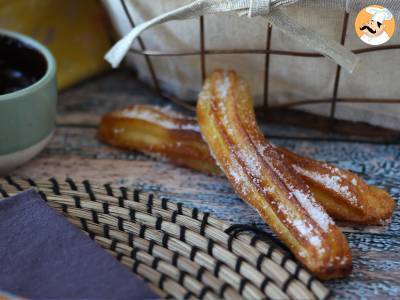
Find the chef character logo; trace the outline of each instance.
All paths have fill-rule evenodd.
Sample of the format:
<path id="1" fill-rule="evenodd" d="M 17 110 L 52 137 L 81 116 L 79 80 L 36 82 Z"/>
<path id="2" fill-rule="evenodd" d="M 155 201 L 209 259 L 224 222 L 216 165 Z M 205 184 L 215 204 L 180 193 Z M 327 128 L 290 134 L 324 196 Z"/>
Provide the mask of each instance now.
<path id="1" fill-rule="evenodd" d="M 355 24 L 356 33 L 364 43 L 371 45 L 380 45 L 385 43 L 390 40 L 394 33 L 395 29 L 395 22 L 394 17 L 390 11 L 384 7 L 376 5 L 372 5 L 367 7 L 360 11 L 356 19 Z"/>

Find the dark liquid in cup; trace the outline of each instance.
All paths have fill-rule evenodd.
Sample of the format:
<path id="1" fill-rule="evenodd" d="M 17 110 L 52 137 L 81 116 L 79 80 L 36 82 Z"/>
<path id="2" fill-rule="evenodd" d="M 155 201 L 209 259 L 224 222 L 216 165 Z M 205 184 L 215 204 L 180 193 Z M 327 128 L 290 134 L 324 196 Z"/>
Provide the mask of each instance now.
<path id="1" fill-rule="evenodd" d="M 39 51 L 20 41 L 11 37 L 0 35 L 0 95 L 9 93 L 23 89 L 33 84 L 41 79 L 45 75 L 47 68 L 47 63 L 45 58 Z"/>

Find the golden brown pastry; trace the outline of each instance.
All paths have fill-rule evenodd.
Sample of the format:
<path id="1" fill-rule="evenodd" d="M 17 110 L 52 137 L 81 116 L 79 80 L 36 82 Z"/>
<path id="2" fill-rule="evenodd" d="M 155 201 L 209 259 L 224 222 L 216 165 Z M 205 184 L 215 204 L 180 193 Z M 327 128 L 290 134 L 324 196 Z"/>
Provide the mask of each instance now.
<path id="1" fill-rule="evenodd" d="M 317 203 L 310 189 L 296 173 L 294 169 L 284 161 L 276 148 L 267 142 L 257 125 L 253 109 L 253 104 L 247 84 L 233 72 L 215 71 L 206 81 L 197 103 L 197 115 L 201 131 L 216 159 L 237 194 L 245 201 L 254 207 L 277 235 L 289 248 L 300 262 L 319 278 L 324 279 L 341 278 L 350 273 L 352 268 L 352 259 L 346 238 L 325 211 L 322 206 Z"/>
<path id="2" fill-rule="evenodd" d="M 361 178 L 349 171 L 339 169 L 331 165 L 300 156 L 283 148 L 278 148 L 279 151 L 283 157 L 297 172 L 309 186 L 318 202 L 325 208 L 330 216 L 336 220 L 348 222 L 356 224 L 373 225 L 381 225 L 387 223 L 390 219 L 395 208 L 395 200 L 385 191 L 375 187 L 367 185 Z"/>
<path id="3" fill-rule="evenodd" d="M 147 105 L 135 105 L 120 111 L 107 114 L 102 120 L 100 128 L 100 136 L 103 141 L 116 146 L 140 151 L 148 153 L 161 155 L 173 162 L 209 174 L 221 174 L 210 154 L 208 147 L 202 139 L 197 123 L 194 119 L 175 114 L 171 111 Z M 361 179 L 351 172 L 339 169 L 331 165 L 300 156 L 286 149 L 277 146 L 276 150 L 288 164 L 292 166 L 309 186 L 316 199 L 327 211 L 330 216 L 336 220 L 357 224 L 379 225 L 386 222 L 392 215 L 395 203 L 388 193 L 375 187 L 369 186 Z"/>
<path id="4" fill-rule="evenodd" d="M 197 121 L 193 119 L 184 118 L 169 111 L 164 111 L 146 106 L 136 105 L 119 111 L 106 114 L 101 121 L 99 132 L 100 139 L 109 144 L 128 149 L 137 150 L 169 160 L 176 164 L 195 169 L 210 174 L 221 174 L 221 172 L 215 164 L 214 160 L 209 153 L 208 147 L 203 141 L 199 132 Z"/>

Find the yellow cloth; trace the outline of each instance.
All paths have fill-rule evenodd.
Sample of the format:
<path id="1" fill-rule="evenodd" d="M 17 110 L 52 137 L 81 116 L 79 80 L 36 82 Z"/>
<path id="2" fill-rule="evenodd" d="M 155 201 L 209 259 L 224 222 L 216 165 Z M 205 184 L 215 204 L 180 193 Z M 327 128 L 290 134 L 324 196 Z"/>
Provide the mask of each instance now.
<path id="1" fill-rule="evenodd" d="M 16 31 L 31 36 L 46 45 L 52 52 L 56 58 L 58 70 L 58 83 L 60 88 L 64 88 L 72 84 L 106 70 L 108 66 L 102 57 L 111 46 L 109 35 L 107 31 L 107 20 L 100 2 L 96 0 L 11 0 L 0 0 L 0 28 Z"/>

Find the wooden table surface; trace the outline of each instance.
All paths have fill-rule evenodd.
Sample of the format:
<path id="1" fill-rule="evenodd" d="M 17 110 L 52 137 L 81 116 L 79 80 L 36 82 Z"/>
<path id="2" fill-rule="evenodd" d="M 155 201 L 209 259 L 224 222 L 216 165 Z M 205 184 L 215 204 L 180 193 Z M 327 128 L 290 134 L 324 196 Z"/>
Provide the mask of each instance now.
<path id="1" fill-rule="evenodd" d="M 62 93 L 60 97 L 57 130 L 48 148 L 41 153 L 39 157 L 14 172 L 14 175 L 43 179 L 54 177 L 62 179 L 69 177 L 79 180 L 89 179 L 94 182 L 102 184 L 110 182 L 130 187 L 134 186 L 168 195 L 172 199 L 182 202 L 186 205 L 210 212 L 220 218 L 236 223 L 255 223 L 260 227 L 264 226 L 256 212 L 238 198 L 224 178 L 212 177 L 182 168 L 175 167 L 165 162 L 156 161 L 142 154 L 112 148 L 99 142 L 96 137 L 97 125 L 102 113 L 134 103 L 168 104 L 144 85 L 136 80 L 133 74 L 128 71 L 116 71 L 91 80 Z M 334 163 L 342 168 L 347 168 L 360 173 L 367 182 L 385 188 L 398 200 L 400 199 L 400 146 L 395 144 L 390 145 L 360 142 L 348 142 L 346 137 L 338 136 L 329 136 L 319 131 L 301 129 L 280 125 L 267 125 L 262 127 L 274 143 L 285 146 L 301 154 Z M 344 280 L 328 282 L 327 285 L 333 289 L 339 298 L 350 299 L 400 299 L 400 210 L 397 208 L 390 226 L 362 228 L 342 227 L 349 240 L 354 260 L 354 268 L 350 277 Z"/>

